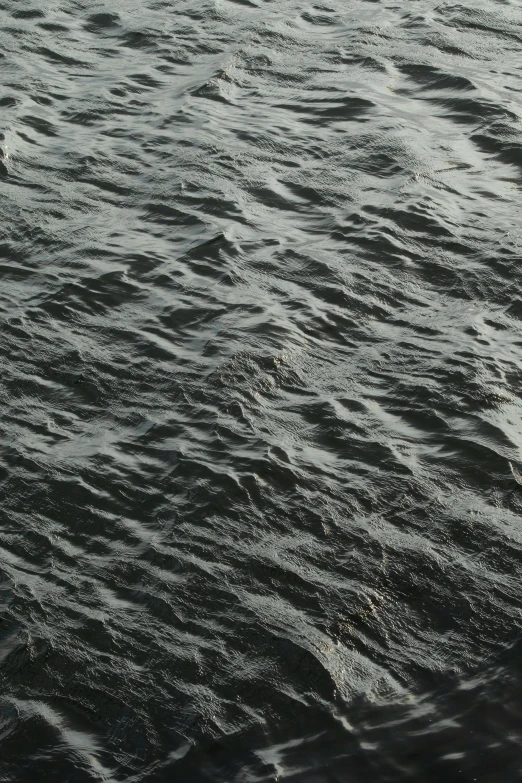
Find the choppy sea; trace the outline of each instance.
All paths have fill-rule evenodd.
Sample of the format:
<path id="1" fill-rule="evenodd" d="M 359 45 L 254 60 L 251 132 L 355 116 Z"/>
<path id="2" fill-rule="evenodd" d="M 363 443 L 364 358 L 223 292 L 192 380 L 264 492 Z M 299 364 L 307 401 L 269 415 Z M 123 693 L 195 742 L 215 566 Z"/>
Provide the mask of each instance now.
<path id="1" fill-rule="evenodd" d="M 276 783 L 516 783 L 522 779 L 522 211 L 522 4 L 513 0 L 474 2 L 330 0 L 316 4 L 286 0 L 0 0 L 0 780 L 4 783 Z"/>

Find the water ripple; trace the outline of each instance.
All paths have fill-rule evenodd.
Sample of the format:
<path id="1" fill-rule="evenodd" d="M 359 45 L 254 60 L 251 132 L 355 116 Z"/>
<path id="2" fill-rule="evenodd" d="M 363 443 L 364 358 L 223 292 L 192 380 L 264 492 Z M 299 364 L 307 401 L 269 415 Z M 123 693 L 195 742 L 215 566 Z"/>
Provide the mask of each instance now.
<path id="1" fill-rule="evenodd" d="M 106 781 L 216 780 L 341 779 L 456 780 L 462 772 L 479 781 L 516 781 L 520 769 L 517 640 L 520 633 L 520 450 L 521 242 L 518 211 L 522 136 L 520 92 L 522 20 L 517 4 L 482 0 L 474 8 L 422 0 L 413 9 L 385 3 L 277 4 L 248 0 L 94 2 L 83 0 L 27 7 L 5 0 L 0 5 L 0 175 L 3 209 L 0 237 L 1 380 L 0 477 L 3 534 L 0 544 L 0 736 L 7 780 Z"/>

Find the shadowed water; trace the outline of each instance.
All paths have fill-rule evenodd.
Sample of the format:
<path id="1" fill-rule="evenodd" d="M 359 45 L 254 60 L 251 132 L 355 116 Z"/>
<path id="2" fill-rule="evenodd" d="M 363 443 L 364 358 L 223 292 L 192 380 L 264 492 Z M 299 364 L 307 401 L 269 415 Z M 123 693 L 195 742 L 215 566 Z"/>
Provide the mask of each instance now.
<path id="1" fill-rule="evenodd" d="M 252 783 L 287 778 L 306 783 L 386 781 L 516 783 L 522 766 L 520 669 L 522 530 L 522 327 L 520 193 L 522 158 L 522 8 L 518 2 L 434 3 L 253 1 L 0 0 L 0 274 L 0 494 L 0 780 Z"/>

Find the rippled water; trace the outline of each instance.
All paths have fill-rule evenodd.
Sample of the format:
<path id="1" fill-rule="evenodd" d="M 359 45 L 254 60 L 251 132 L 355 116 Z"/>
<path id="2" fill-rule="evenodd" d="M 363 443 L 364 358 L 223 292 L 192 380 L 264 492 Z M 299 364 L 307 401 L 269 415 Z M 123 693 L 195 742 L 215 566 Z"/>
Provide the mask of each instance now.
<path id="1" fill-rule="evenodd" d="M 3 0 L 0 4 L 0 189 L 1 337 L 0 737 L 1 781 L 276 781 L 518 781 L 522 776 L 521 610 L 522 518 L 521 324 L 522 10 L 521 3 L 489 0 L 463 5 L 422 0 L 400 3 L 329 0 L 324 4 L 273 1 Z"/>

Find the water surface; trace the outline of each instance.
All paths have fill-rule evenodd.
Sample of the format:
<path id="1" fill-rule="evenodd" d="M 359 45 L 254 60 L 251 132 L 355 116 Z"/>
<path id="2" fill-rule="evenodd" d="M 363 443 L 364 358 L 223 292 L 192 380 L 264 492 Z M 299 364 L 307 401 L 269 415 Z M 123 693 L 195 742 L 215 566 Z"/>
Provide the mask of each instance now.
<path id="1" fill-rule="evenodd" d="M 93 0 L 1 0 L 0 5 L 0 187 L 1 525 L 0 548 L 0 743 L 3 781 L 276 781 L 473 781 L 512 783 L 520 779 L 520 665 L 522 530 L 521 320 L 522 10 L 519 2 L 328 2 Z"/>

